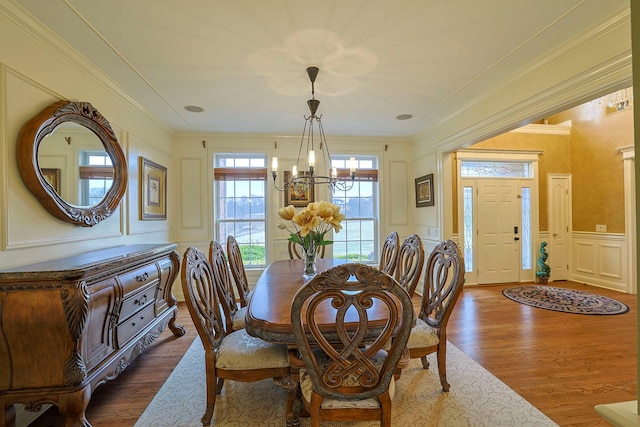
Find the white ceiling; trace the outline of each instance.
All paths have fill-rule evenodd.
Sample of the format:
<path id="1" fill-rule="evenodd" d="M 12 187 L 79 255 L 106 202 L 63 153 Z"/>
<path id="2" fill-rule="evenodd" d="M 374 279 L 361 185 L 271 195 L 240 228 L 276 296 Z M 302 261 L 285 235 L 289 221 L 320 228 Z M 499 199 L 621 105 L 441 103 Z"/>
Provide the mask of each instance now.
<path id="1" fill-rule="evenodd" d="M 305 70 L 309 65 L 321 68 L 314 88 L 327 135 L 411 136 L 431 127 L 508 76 L 535 63 L 539 57 L 629 6 L 629 0 L 329 0 L 313 2 L 302 0 L 16 0 L 22 6 L 112 78 L 124 90 L 175 131 L 254 132 L 274 134 L 300 134 L 308 110 L 305 101 L 311 97 L 311 86 Z M 191 104 L 205 108 L 203 113 L 190 113 L 183 108 Z M 413 119 L 401 121 L 395 117 L 401 114 L 412 114 Z"/>

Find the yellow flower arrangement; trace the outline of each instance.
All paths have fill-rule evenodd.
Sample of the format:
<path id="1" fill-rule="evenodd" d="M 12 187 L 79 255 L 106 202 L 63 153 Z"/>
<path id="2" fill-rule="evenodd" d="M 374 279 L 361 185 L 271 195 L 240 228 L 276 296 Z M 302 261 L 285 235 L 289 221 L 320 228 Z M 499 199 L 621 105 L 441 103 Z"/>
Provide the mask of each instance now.
<path id="1" fill-rule="evenodd" d="M 325 239 L 326 233 L 332 229 L 338 233 L 342 228 L 341 222 L 345 219 L 345 215 L 340 212 L 340 207 L 334 204 L 324 201 L 320 201 L 311 203 L 296 215 L 294 206 L 290 205 L 284 208 L 278 209 L 278 215 L 283 219 L 291 222 L 294 228 L 289 228 L 286 224 L 282 223 L 277 224 L 278 228 L 289 231 L 290 234 L 289 241 L 300 244 L 306 251 L 315 250 L 319 246 L 332 244 L 333 241 Z"/>

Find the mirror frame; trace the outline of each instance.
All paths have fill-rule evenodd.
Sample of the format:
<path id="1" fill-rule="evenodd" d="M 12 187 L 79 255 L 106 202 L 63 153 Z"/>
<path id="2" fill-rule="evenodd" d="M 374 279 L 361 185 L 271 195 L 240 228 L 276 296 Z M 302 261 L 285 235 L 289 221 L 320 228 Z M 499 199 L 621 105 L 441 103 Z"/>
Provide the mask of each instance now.
<path id="1" fill-rule="evenodd" d="M 31 192 L 48 212 L 59 219 L 80 226 L 91 227 L 108 218 L 118 206 L 126 190 L 128 173 L 125 156 L 119 144 L 114 132 L 106 118 L 88 102 L 78 102 L 60 101 L 52 104 L 31 119 L 22 127 L 18 139 L 18 164 L 22 179 Z M 101 141 L 107 153 L 111 158 L 114 171 L 113 184 L 104 197 L 97 205 L 87 207 L 71 205 L 61 197 L 45 179 L 40 169 L 37 156 L 40 145 L 45 137 L 53 132 L 57 126 L 65 122 L 71 122 L 84 126 L 93 132 Z"/>

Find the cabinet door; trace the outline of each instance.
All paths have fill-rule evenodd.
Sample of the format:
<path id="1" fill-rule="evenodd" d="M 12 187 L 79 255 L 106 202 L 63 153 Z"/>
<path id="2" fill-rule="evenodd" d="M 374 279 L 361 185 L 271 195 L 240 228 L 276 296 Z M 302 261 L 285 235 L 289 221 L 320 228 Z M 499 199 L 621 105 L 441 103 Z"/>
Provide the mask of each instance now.
<path id="1" fill-rule="evenodd" d="M 114 312 L 116 297 L 116 282 L 114 278 L 89 286 L 89 302 L 86 334 L 83 337 L 83 342 L 82 346 L 86 367 L 88 373 L 94 367 L 114 352 L 114 340 L 113 333 L 118 314 Z"/>

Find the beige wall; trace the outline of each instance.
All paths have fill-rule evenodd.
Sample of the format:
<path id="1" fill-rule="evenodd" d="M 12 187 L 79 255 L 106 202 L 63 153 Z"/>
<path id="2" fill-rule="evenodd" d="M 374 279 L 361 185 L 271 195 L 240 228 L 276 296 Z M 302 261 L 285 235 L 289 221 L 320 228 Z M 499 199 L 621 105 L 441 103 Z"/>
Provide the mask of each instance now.
<path id="1" fill-rule="evenodd" d="M 558 123 L 568 120 L 572 120 L 571 145 L 572 203 L 573 210 L 572 219 L 573 231 L 595 231 L 596 224 L 605 224 L 609 233 L 625 233 L 624 208 L 623 164 L 620 148 L 634 145 L 633 118 L 632 108 L 608 115 L 604 114 L 608 97 L 603 97 L 550 117 L 549 123 Z"/>

